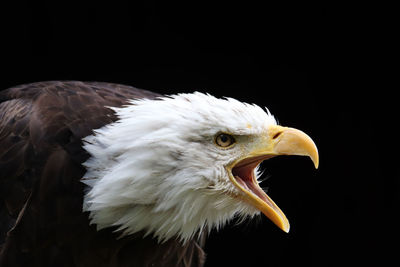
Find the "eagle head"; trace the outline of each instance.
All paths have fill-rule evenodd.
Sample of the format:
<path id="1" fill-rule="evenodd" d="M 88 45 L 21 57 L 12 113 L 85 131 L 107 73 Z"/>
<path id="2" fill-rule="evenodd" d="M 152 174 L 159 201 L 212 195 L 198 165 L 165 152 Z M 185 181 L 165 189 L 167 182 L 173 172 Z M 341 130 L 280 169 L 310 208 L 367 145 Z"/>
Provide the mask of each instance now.
<path id="1" fill-rule="evenodd" d="M 220 227 L 234 217 L 243 218 L 255 216 L 261 212 L 284 231 L 289 232 L 289 224 L 284 214 L 260 187 L 258 180 L 260 173 L 257 166 L 264 160 L 279 155 L 307 155 L 318 167 L 318 153 L 314 142 L 304 133 L 296 129 L 279 126 L 269 111 L 258 106 L 240 102 L 231 98 L 218 99 L 210 95 L 196 92 L 191 94 L 181 94 L 155 99 L 130 100 L 129 105 L 119 108 L 112 108 L 118 117 L 117 121 L 94 131 L 93 135 L 84 138 L 84 147 L 91 157 L 83 164 L 88 169 L 82 181 L 88 186 L 84 199 L 84 210 L 89 212 L 91 223 L 96 224 L 98 229 L 115 226 L 122 236 L 142 231 L 145 235 L 150 234 L 162 241 L 177 237 L 184 242 L 207 230 Z"/>

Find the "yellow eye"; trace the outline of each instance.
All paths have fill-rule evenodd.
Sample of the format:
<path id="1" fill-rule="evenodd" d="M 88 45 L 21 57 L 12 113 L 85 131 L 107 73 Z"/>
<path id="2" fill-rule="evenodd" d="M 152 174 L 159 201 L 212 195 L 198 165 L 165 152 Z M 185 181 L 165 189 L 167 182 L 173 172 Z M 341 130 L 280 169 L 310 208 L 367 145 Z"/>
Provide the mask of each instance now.
<path id="1" fill-rule="evenodd" d="M 221 147 L 226 148 L 234 144 L 235 142 L 235 141 L 234 137 L 228 134 L 222 133 L 218 135 L 217 136 L 215 140 L 216 144 Z"/>

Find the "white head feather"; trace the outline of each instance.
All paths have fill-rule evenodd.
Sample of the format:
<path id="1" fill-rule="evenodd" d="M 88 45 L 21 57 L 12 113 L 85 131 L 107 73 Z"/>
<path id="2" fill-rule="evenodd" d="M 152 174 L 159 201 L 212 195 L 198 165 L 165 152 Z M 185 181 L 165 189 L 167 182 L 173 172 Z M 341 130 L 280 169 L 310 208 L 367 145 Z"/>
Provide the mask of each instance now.
<path id="1" fill-rule="evenodd" d="M 229 149 L 221 149 L 214 142 L 216 134 L 224 132 L 240 137 L 243 142 L 265 133 L 267 127 L 277 123 L 269 111 L 254 105 L 246 104 L 230 98 L 219 99 L 209 95 L 196 92 L 192 94 L 182 94 L 151 100 L 132 100 L 129 105 L 121 108 L 112 108 L 118 117 L 117 121 L 94 131 L 94 135 L 84 138 L 85 143 L 84 147 L 91 156 L 84 164 L 88 171 L 82 181 L 89 186 L 84 199 L 84 210 L 90 212 L 91 223 L 96 224 L 99 229 L 116 225 L 123 235 L 143 231 L 147 234 L 152 234 L 161 241 L 174 237 L 186 241 L 205 229 L 218 228 L 236 216 L 253 216 L 259 213 L 255 208 L 237 198 L 241 193 L 230 181 L 225 166 L 244 154 L 242 146 L 235 146 Z"/>

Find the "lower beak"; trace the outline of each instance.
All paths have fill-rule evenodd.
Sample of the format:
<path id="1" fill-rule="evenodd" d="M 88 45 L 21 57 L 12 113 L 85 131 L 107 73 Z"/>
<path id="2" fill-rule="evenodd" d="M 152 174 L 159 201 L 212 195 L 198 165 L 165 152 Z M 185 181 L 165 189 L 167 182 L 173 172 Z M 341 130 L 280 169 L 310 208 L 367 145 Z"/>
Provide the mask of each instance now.
<path id="1" fill-rule="evenodd" d="M 272 157 L 283 155 L 294 155 L 309 156 L 314 164 L 315 168 L 318 168 L 319 162 L 318 150 L 312 139 L 302 131 L 296 129 L 273 125 L 268 128 L 268 134 L 262 138 L 262 141 L 247 155 L 227 167 L 231 182 L 243 192 L 242 196 L 244 201 L 248 202 L 259 210 L 264 214 L 281 229 L 289 233 L 290 225 L 285 215 L 266 193 L 262 190 L 257 181 L 254 170 L 261 162 Z"/>

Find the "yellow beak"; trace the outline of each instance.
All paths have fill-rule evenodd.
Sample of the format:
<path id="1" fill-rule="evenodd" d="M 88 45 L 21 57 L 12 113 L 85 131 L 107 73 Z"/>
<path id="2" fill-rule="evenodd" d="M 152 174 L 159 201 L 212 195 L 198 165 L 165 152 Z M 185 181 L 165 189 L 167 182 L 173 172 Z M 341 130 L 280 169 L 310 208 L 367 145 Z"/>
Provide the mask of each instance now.
<path id="1" fill-rule="evenodd" d="M 290 226 L 288 221 L 285 215 L 266 193 L 262 190 L 257 181 L 254 174 L 254 168 L 260 164 L 263 160 L 280 155 L 294 155 L 309 156 L 314 164 L 315 168 L 318 168 L 319 162 L 318 150 L 312 139 L 305 133 L 297 129 L 273 125 L 268 128 L 268 134 L 262 138 L 262 141 L 254 147 L 250 153 L 227 166 L 228 173 L 233 184 L 243 192 L 242 196 L 244 201 L 248 202 L 262 212 L 283 231 L 289 232 Z"/>

